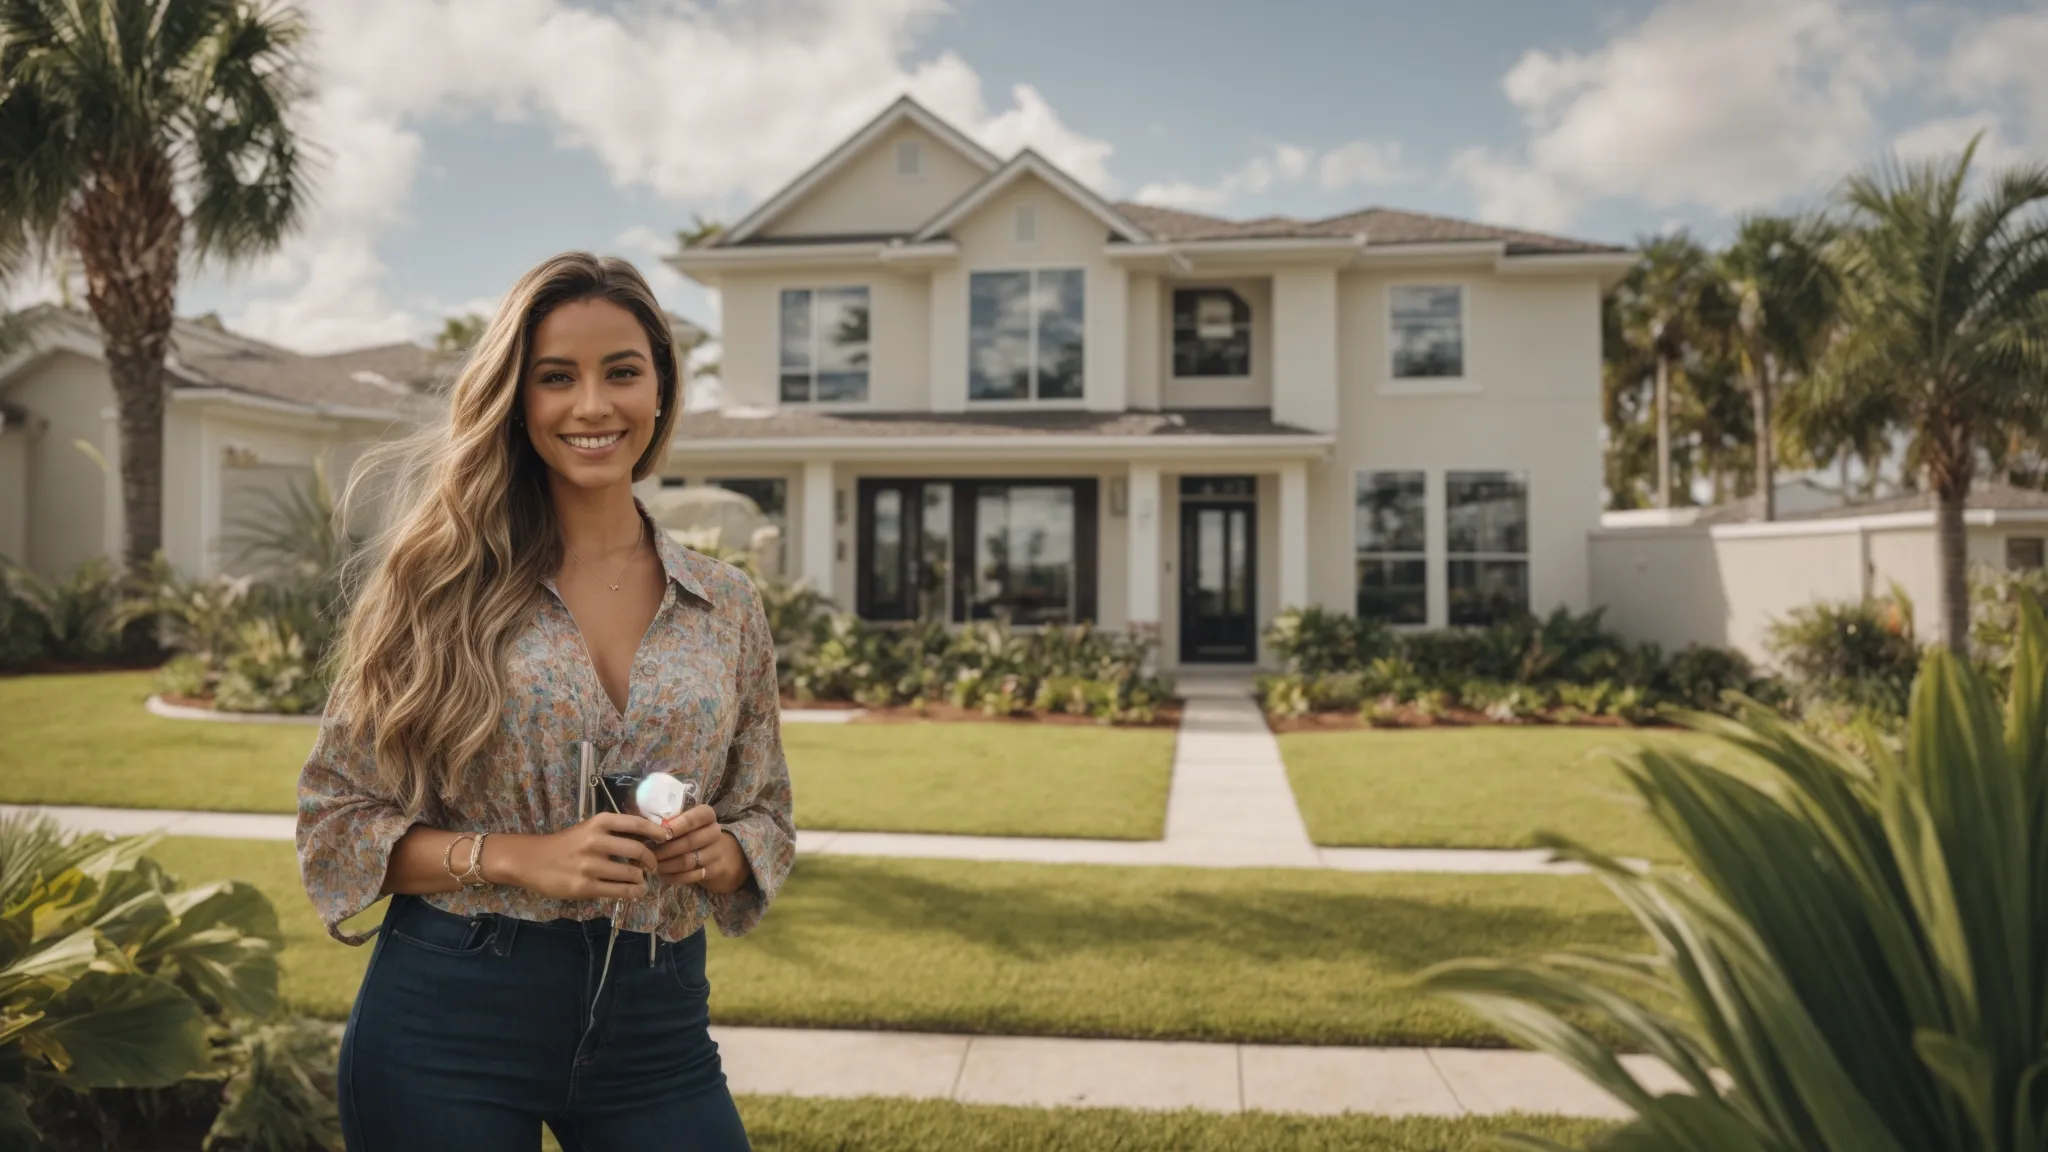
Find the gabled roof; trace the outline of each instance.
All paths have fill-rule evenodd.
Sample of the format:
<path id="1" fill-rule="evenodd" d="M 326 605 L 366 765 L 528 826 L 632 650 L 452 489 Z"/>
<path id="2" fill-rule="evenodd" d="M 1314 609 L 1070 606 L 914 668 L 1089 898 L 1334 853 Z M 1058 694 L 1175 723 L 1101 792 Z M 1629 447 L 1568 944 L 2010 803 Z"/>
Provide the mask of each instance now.
<path id="1" fill-rule="evenodd" d="M 1496 242 L 1505 244 L 1508 255 L 1600 253 L 1621 253 L 1626 250 L 1616 246 L 1406 210 L 1374 207 L 1311 221 L 1275 215 L 1242 221 L 1150 205 L 1122 202 L 1116 208 L 1163 241 L 1195 242 L 1224 240 L 1342 238 L 1363 234 L 1371 246 L 1429 243 Z"/>
<path id="2" fill-rule="evenodd" d="M 1149 242 L 1153 237 L 1113 205 L 1033 151 L 1027 148 L 920 228 L 912 237 L 912 243 L 924 242 L 940 236 L 1026 174 L 1037 177 L 1098 218 L 1120 239 L 1138 243 Z"/>
<path id="3" fill-rule="evenodd" d="M 852 136 L 729 229 L 723 230 L 706 243 L 707 248 L 741 244 L 796 204 L 892 130 L 904 123 L 914 124 L 951 147 L 985 172 L 995 172 L 1002 164 L 997 157 L 906 95 L 898 99 Z"/>

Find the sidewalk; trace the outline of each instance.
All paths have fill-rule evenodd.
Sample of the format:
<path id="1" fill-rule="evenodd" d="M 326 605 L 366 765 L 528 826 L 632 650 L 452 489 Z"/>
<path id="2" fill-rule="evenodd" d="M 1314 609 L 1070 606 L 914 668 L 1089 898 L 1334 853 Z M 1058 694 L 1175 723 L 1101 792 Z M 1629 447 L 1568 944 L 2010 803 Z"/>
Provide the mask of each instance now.
<path id="1" fill-rule="evenodd" d="M 1551 1057 L 1524 1051 L 1433 1048 L 1355 1048 L 725 1027 L 713 1027 L 731 1086 L 738 1093 L 824 1097 L 887 1096 L 1029 1106 L 1080 1106 L 1331 1114 L 1350 1111 L 1393 1116 L 1463 1116 L 1520 1112 L 1616 1119 L 1629 1115 L 1620 1103 Z M 1622 1061 L 1653 1094 L 1686 1090 L 1683 1081 L 1652 1057 L 1623 1055 Z"/>

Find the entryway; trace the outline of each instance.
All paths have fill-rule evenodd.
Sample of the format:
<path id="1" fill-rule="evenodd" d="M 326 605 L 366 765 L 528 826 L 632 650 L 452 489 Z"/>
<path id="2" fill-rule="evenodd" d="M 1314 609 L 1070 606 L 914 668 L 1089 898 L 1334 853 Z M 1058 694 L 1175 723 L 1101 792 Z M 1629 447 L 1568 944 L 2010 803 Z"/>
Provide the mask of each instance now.
<path id="1" fill-rule="evenodd" d="M 1180 530 L 1180 659 L 1182 663 L 1252 663 L 1257 655 L 1256 590 L 1256 480 L 1251 477 L 1188 477 L 1181 479 Z"/>

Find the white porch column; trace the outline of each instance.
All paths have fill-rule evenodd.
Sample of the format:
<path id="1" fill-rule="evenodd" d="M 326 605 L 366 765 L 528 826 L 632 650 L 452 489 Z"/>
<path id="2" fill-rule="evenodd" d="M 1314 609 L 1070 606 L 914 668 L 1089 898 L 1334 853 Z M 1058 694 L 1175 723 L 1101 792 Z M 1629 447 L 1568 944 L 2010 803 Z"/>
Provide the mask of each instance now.
<path id="1" fill-rule="evenodd" d="M 1157 466 L 1134 464 L 1130 466 L 1128 481 L 1127 524 L 1128 539 L 1126 563 L 1128 576 L 1127 612 L 1130 631 L 1156 636 L 1161 620 L 1160 590 L 1161 579 L 1160 471 Z"/>
<path id="2" fill-rule="evenodd" d="M 1278 524 L 1278 580 L 1279 606 L 1281 610 L 1304 607 L 1309 603 L 1308 564 L 1309 549 L 1307 504 L 1308 500 L 1307 465 L 1299 460 L 1282 465 L 1279 475 Z"/>
<path id="3" fill-rule="evenodd" d="M 802 540 L 800 570 L 802 578 L 827 597 L 835 595 L 836 526 L 834 502 L 835 484 L 834 461 L 816 459 L 805 461 L 801 501 L 802 515 Z"/>

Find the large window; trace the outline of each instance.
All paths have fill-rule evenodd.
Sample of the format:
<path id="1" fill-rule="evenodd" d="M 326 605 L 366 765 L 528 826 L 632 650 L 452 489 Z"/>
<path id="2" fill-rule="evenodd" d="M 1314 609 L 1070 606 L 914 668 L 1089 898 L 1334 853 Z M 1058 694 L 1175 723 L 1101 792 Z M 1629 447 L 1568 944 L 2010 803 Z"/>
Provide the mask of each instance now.
<path id="1" fill-rule="evenodd" d="M 858 402 L 868 399 L 870 322 L 869 293 L 865 287 L 821 289 L 784 289 L 780 301 L 780 398 L 783 403 Z"/>
<path id="2" fill-rule="evenodd" d="M 1458 380 L 1465 376 L 1465 289 L 1456 285 L 1397 285 L 1390 288 L 1390 324 L 1391 374 L 1395 380 Z"/>
<path id="3" fill-rule="evenodd" d="M 970 280 L 969 400 L 982 401 L 1079 400 L 1083 395 L 1084 314 L 1084 273 L 1079 269 L 973 273 Z"/>
<path id="4" fill-rule="evenodd" d="M 1529 612 L 1528 510 L 1527 477 L 1521 472 L 1448 472 L 1446 476 L 1446 538 L 1449 623 L 1453 625 L 1487 625 Z"/>
<path id="5" fill-rule="evenodd" d="M 1247 377 L 1251 370 L 1251 312 L 1248 304 L 1235 292 L 1227 289 L 1178 289 L 1173 294 L 1173 370 L 1175 377 Z"/>
<path id="6" fill-rule="evenodd" d="M 1361 472 L 1357 481 L 1355 508 L 1356 572 L 1356 615 L 1396 624 L 1419 625 L 1427 622 L 1428 596 L 1425 513 L 1425 475 L 1420 471 Z"/>
<path id="7" fill-rule="evenodd" d="M 974 481 L 877 479 L 861 481 L 857 604 L 864 619 L 960 621 L 1003 618 L 1020 625 L 1069 623 L 1094 618 L 1095 482 L 1062 480 Z"/>

